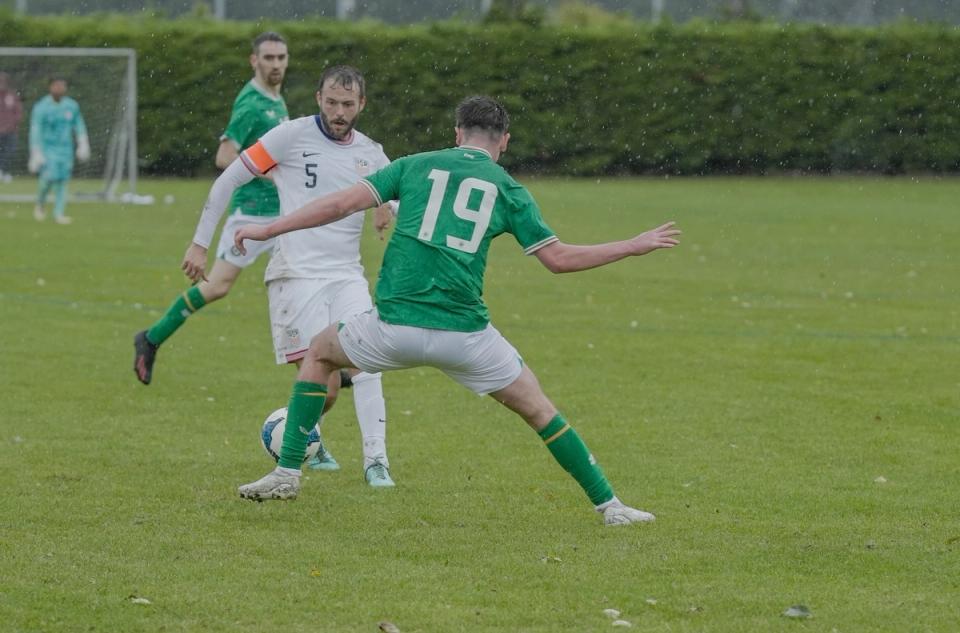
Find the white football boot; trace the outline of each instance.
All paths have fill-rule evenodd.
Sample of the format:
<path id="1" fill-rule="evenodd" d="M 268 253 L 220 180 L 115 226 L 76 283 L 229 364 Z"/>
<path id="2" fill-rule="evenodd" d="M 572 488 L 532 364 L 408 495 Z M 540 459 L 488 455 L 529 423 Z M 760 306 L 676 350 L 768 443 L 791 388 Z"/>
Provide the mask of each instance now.
<path id="1" fill-rule="evenodd" d="M 383 488 L 394 487 L 395 483 L 390 476 L 389 469 L 379 458 L 366 467 L 364 475 L 366 481 L 369 486 L 377 488 Z"/>
<path id="2" fill-rule="evenodd" d="M 608 526 L 616 526 L 637 523 L 651 522 L 655 521 L 655 516 L 651 513 L 640 510 L 627 506 L 615 498 L 612 501 L 597 508 L 604 515 L 604 524 Z"/>
<path id="3" fill-rule="evenodd" d="M 296 476 L 286 475 L 273 471 L 255 482 L 240 486 L 238 490 L 241 497 L 257 501 L 272 499 L 285 500 L 297 498 L 300 488 L 300 478 Z"/>

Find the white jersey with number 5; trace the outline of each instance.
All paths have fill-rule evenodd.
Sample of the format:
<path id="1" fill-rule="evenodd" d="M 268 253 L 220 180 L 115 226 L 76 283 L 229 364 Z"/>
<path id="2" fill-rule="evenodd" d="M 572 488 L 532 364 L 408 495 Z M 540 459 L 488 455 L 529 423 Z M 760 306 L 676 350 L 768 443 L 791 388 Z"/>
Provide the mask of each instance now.
<path id="1" fill-rule="evenodd" d="M 288 215 L 315 199 L 348 187 L 391 163 L 380 145 L 355 129 L 351 143 L 342 144 L 328 138 L 321 129 L 319 114 L 286 122 L 274 128 L 240 155 L 244 163 L 255 174 L 271 174 L 278 189 L 281 215 Z M 265 274 L 265 280 L 300 278 L 339 279 L 364 275 L 359 252 L 360 240 L 365 214 L 354 214 L 332 224 L 288 233 L 278 237 Z"/>

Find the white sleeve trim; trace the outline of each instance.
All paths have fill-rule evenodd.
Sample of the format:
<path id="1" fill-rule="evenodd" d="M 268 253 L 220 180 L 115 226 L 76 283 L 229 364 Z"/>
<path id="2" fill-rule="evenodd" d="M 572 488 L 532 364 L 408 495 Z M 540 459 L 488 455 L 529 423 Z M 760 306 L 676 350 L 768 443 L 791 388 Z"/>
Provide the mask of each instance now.
<path id="1" fill-rule="evenodd" d="M 359 182 L 368 188 L 374 196 L 376 202 L 376 206 L 380 206 L 384 204 L 378 192 L 374 186 L 365 179 L 361 179 Z"/>
<path id="2" fill-rule="evenodd" d="M 530 255 L 534 253 L 545 246 L 554 242 L 559 241 L 559 239 L 555 234 L 538 242 L 528 247 L 523 251 L 525 255 Z"/>
<path id="3" fill-rule="evenodd" d="M 254 176 L 242 161 L 233 161 L 215 181 L 205 203 L 192 241 L 199 246 L 208 249 L 225 210 L 235 189 L 253 180 Z"/>

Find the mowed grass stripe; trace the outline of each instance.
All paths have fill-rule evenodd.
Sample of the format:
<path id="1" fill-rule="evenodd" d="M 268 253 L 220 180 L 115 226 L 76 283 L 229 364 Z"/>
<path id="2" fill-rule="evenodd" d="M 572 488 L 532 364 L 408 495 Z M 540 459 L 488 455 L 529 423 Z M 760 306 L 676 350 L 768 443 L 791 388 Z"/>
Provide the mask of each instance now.
<path id="1" fill-rule="evenodd" d="M 146 181 L 144 193 L 175 195 L 176 202 L 145 207 L 75 203 L 71 227 L 34 223 L 29 204 L 0 204 L 6 251 L 0 269 L 0 379 L 4 385 L 0 432 L 0 629 L 15 631 L 373 631 L 383 618 L 411 631 L 599 631 L 611 628 L 603 608 L 616 608 L 641 631 L 833 630 L 954 631 L 957 623 L 960 529 L 956 520 L 957 422 L 960 417 L 960 298 L 957 293 L 960 182 L 948 179 L 802 178 L 526 180 L 561 239 L 575 243 L 620 239 L 672 219 L 685 231 L 681 248 L 575 275 L 552 276 L 506 236 L 493 244 L 485 293 L 496 326 L 513 342 L 602 464 L 622 498 L 659 515 L 656 524 L 625 530 L 604 529 L 581 493 L 551 459 L 534 433 L 489 399 L 478 399 L 430 368 L 385 376 L 394 491 L 369 491 L 362 479 L 359 441 L 348 394 L 325 421 L 325 436 L 344 470 L 330 475 L 308 474 L 301 499 L 284 505 L 240 501 L 235 489 L 271 467 L 256 438 L 263 417 L 286 402 L 294 371 L 273 364 L 261 263 L 244 274 L 231 297 L 200 312 L 162 348 L 150 388 L 132 376 L 132 334 L 150 323 L 186 286 L 178 269 L 209 181 Z M 384 246 L 370 232 L 363 245 L 368 276 L 374 280 Z M 808 605 L 814 617 L 806 626 L 780 616 L 792 604 Z M 129 596 L 147 597 L 152 605 L 133 605 Z"/>

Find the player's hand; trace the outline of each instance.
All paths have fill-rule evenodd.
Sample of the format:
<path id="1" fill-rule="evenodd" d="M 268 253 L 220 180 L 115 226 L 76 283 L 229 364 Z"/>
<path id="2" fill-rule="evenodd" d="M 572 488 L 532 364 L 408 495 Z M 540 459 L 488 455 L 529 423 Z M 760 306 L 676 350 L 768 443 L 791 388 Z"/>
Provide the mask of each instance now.
<path id="1" fill-rule="evenodd" d="M 246 250 L 242 242 L 246 239 L 257 241 L 264 241 L 270 238 L 266 225 L 247 224 L 242 226 L 235 232 L 234 239 L 234 244 L 242 255 L 246 255 Z"/>
<path id="2" fill-rule="evenodd" d="M 40 150 L 35 149 L 30 151 L 30 156 L 28 162 L 28 171 L 31 173 L 38 173 L 45 161 L 45 158 Z"/>
<path id="3" fill-rule="evenodd" d="M 392 223 L 394 217 L 392 207 L 388 202 L 378 207 L 374 211 L 374 227 L 378 236 L 381 241 L 385 239 L 384 232 Z"/>
<path id="4" fill-rule="evenodd" d="M 671 248 L 679 244 L 678 239 L 674 236 L 681 235 L 681 230 L 674 228 L 675 222 L 672 221 L 632 238 L 633 255 L 643 255 L 658 249 L 665 248 Z"/>
<path id="5" fill-rule="evenodd" d="M 88 139 L 86 136 L 79 137 L 77 142 L 76 157 L 80 162 L 86 162 L 90 157 L 90 147 Z"/>
<path id="6" fill-rule="evenodd" d="M 202 280 L 206 282 L 205 269 L 207 258 L 207 249 L 192 242 L 184 256 L 181 267 L 184 273 L 192 282 L 197 283 Z"/>

